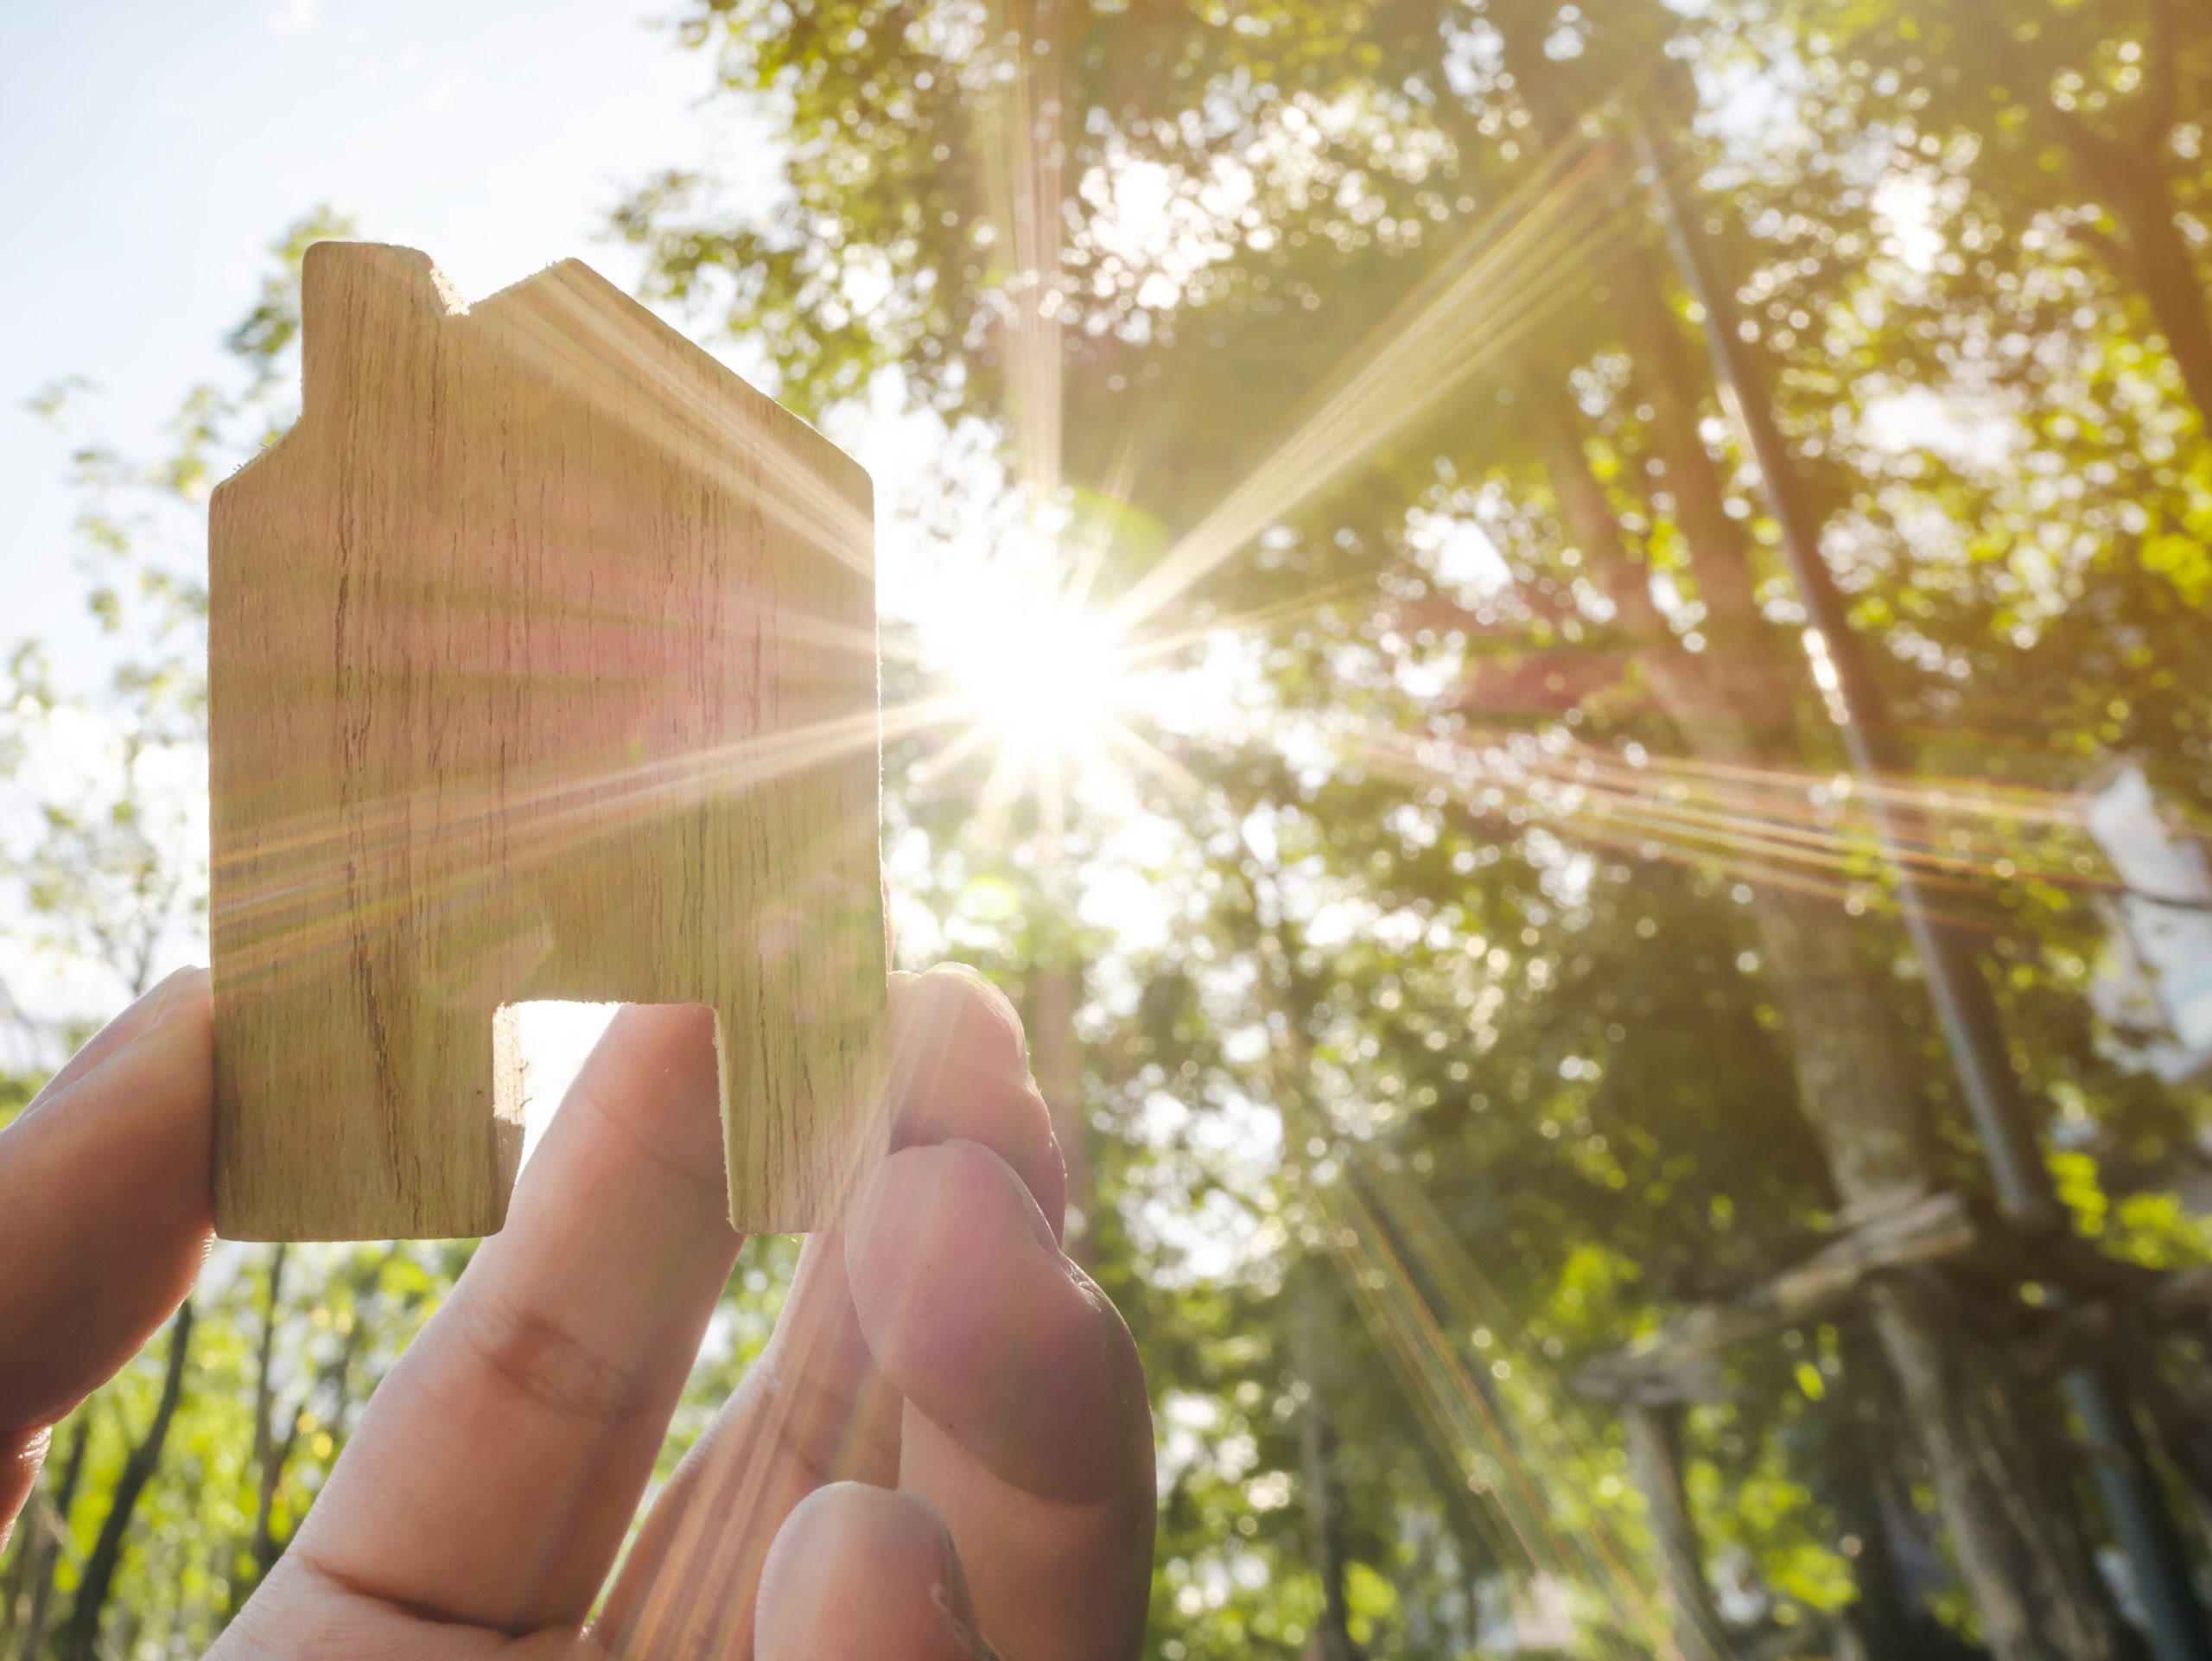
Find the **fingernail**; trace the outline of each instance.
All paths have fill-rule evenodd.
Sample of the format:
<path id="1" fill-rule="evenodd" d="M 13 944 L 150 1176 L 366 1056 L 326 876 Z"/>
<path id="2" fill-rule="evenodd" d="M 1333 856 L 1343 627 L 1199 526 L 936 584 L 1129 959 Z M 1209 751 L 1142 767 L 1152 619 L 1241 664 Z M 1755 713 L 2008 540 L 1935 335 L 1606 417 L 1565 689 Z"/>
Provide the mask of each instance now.
<path id="1" fill-rule="evenodd" d="M 147 1031 L 158 1025 L 170 1010 L 182 1001 L 188 992 L 195 990 L 207 971 L 197 966 L 188 966 L 174 971 L 157 985 L 149 995 L 155 1001 L 143 1026 Z"/>

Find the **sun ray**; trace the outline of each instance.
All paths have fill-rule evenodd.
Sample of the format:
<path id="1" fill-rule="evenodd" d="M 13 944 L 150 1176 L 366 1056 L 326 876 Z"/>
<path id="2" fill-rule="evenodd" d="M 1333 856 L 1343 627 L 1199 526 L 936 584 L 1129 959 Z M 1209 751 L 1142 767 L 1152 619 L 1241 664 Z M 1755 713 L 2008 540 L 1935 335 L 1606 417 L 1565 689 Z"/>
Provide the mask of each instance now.
<path id="1" fill-rule="evenodd" d="M 1497 359 L 1568 290 L 1554 278 L 1560 261 L 1599 259 L 1641 228 L 1609 188 L 1606 169 L 1618 162 L 1618 147 L 1611 142 L 1578 138 L 1555 153 L 1520 188 L 1473 226 L 1439 271 L 1350 352 L 1305 420 L 1114 604 L 1114 615 L 1126 630 L 1150 618 L 1283 518 L 1344 477 L 1387 440 L 1424 416 L 1483 365 Z"/>
<path id="2" fill-rule="evenodd" d="M 1109 747 L 1124 752 L 1140 769 L 1159 778 L 1179 799 L 1196 800 L 1203 796 L 1205 786 L 1188 768 L 1122 721 L 1109 718 L 1101 724 L 1101 735 Z"/>
<path id="3" fill-rule="evenodd" d="M 1001 0 L 991 5 L 991 38 L 1012 56 L 989 97 L 977 108 L 976 139 L 996 245 L 1011 257 L 1003 299 L 1012 313 L 1000 330 L 1007 408 L 1014 429 L 1020 481 L 1033 505 L 1052 501 L 1060 487 L 1062 386 L 1060 302 L 1062 178 L 1061 99 L 1055 92 L 1061 66 L 1058 8 L 1047 0 L 1032 8 L 1020 28 L 1014 28 Z"/>
<path id="4" fill-rule="evenodd" d="M 1723 871 L 1735 879 L 1852 905 L 1887 904 L 1866 816 L 1845 797 L 1840 809 L 1816 816 L 1808 792 L 1834 783 L 1827 775 L 1724 767 L 1715 785 L 1694 760 L 1634 767 L 1585 745 L 1562 755 L 1525 743 L 1510 754 L 1504 746 L 1352 733 L 1339 741 L 1363 765 L 1427 792 L 1440 787 L 1462 807 L 1504 818 L 1516 833 L 1522 823 L 1549 825 L 1588 848 Z M 2037 881 L 2071 891 L 2097 892 L 2109 886 L 2074 865 L 2040 860 L 2016 838 L 2001 843 L 2003 864 L 1986 857 L 1989 849 L 1945 847 L 1935 824 L 1910 821 L 1904 853 L 1928 888 L 1955 898 L 1936 913 L 1941 921 L 1978 932 L 2001 932 L 2010 926 L 1986 901 L 1989 881 Z M 1980 808 L 1997 820 L 2031 818 L 2056 834 L 2075 832 L 2069 847 L 2087 845 L 2077 805 L 2054 792 L 1979 794 L 1970 781 L 1897 786 L 1904 799 L 1942 802 L 1948 811 Z M 2101 926 L 2085 918 L 2080 926 L 2085 942 Z M 1743 786 L 1753 779 L 1773 793 Z"/>

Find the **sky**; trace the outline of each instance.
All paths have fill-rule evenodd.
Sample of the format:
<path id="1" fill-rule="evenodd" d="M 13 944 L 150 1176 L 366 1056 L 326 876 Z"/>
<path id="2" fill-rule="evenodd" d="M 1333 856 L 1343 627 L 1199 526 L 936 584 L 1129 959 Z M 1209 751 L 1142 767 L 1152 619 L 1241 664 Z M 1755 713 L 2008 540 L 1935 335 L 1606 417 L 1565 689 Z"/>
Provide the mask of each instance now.
<path id="1" fill-rule="evenodd" d="M 627 185 L 667 166 L 711 164 L 740 197 L 775 188 L 773 150 L 727 100 L 702 113 L 712 63 L 649 21 L 676 8 L 571 0 L 220 0 L 181 7 L 129 0 L 115 6 L 16 6 L 0 25 L 0 215 L 10 233 L 0 277 L 0 636 L 48 639 L 64 657 L 99 650 L 82 613 L 61 444 L 24 401 L 65 374 L 94 383 L 97 430 L 128 454 L 146 454 L 185 389 L 223 369 L 222 335 L 251 305 L 269 265 L 267 245 L 319 202 L 354 216 L 363 236 L 425 249 L 471 297 L 486 295 L 560 258 L 580 255 L 626 289 L 638 273 L 632 251 L 601 240 L 600 226 Z M 525 1015 L 535 1098 L 556 1095 L 602 1023 L 547 1007 Z"/>
<path id="2" fill-rule="evenodd" d="M 14 6 L 0 26 L 0 207 L 11 241 L 0 264 L 0 598 L 8 633 L 72 639 L 80 628 L 60 445 L 23 402 L 41 386 L 73 373 L 96 384 L 99 429 L 128 452 L 142 452 L 185 389 L 220 370 L 222 334 L 252 305 L 276 236 L 319 202 L 355 216 L 364 237 L 423 248 L 474 298 L 563 257 L 580 255 L 626 289 L 638 270 L 630 250 L 600 240 L 600 226 L 626 185 L 668 166 L 712 163 L 739 194 L 774 188 L 773 151 L 727 99 L 702 116 L 713 64 L 650 20 L 671 14 L 677 0 L 591 3 L 586 0 L 203 0 L 187 7 L 127 0 L 113 6 Z"/>

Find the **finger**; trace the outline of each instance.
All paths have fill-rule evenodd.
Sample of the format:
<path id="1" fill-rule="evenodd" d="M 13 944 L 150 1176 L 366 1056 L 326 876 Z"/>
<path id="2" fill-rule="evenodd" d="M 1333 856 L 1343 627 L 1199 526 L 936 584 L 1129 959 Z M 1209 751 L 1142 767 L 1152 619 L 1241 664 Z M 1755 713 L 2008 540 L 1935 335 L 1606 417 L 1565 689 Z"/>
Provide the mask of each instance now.
<path id="1" fill-rule="evenodd" d="M 225 1627 L 203 1661 L 294 1661 L 295 1658 L 343 1658 L 346 1661 L 609 1661 L 605 1651 L 572 1629 L 550 1628 L 519 1638 L 418 1614 L 380 1598 L 317 1581 L 311 1576 L 284 1573 L 280 1562 L 279 1570 L 256 1592 L 236 1618 Z"/>
<path id="2" fill-rule="evenodd" d="M 887 1486 L 897 1480 L 901 1401 L 874 1365 L 853 1312 L 842 1236 L 811 1238 L 769 1350 L 664 1488 L 607 1599 L 598 1627 L 620 1653 L 665 1653 L 688 1644 L 708 1652 L 742 1653 L 753 1631 L 752 1594 L 769 1546 L 791 1509 L 822 1485 L 846 1479 Z M 1039 1197 L 1059 1216 L 1065 1175 L 1045 1103 L 1029 1075 L 1019 1020 L 1005 996 L 969 970 L 944 965 L 924 975 L 892 976 L 888 1012 L 891 1062 L 887 1085 L 894 1147 L 961 1135 L 992 1147 L 1026 1170 Z"/>
<path id="3" fill-rule="evenodd" d="M 810 1237 L 774 1336 L 742 1384 L 671 1476 L 646 1518 L 598 1618 L 595 1631 L 612 1652 L 627 1657 L 679 1654 L 741 1657 L 750 1642 L 754 1585 L 779 1524 L 808 1494 L 826 1483 L 847 1480 L 887 1486 L 896 1480 L 901 1403 L 872 1365 L 852 1313 L 839 1234 Z"/>
<path id="4" fill-rule="evenodd" d="M 1026 1040 L 1018 1013 L 1004 993 L 966 965 L 944 964 L 922 975 L 893 976 L 893 1149 L 963 1139 L 987 1144 L 1019 1174 L 1058 1236 L 1065 1213 L 1065 1168 L 1046 1104 L 1029 1068 Z"/>
<path id="5" fill-rule="evenodd" d="M 35 1480 L 49 1428 L 130 1359 L 188 1293 L 211 1238 L 212 1041 L 207 971 L 188 969 L 165 980 L 86 1045 L 0 1138 L 0 1544 Z"/>
<path id="6" fill-rule="evenodd" d="M 969 1576 L 983 1636 L 1001 1654 L 1113 1658 L 1136 1653 L 1148 1594 L 1154 1504 L 1151 1424 L 1141 1364 L 1126 1327 L 1103 1293 L 1061 1254 L 1030 1193 L 1002 1160 L 979 1144 L 958 1142 L 896 1153 L 878 1168 L 855 1200 L 846 1257 L 860 1325 L 875 1361 L 908 1403 L 901 1433 L 901 1485 L 925 1496 L 947 1520 Z"/>
<path id="7" fill-rule="evenodd" d="M 697 1007 L 638 1007 L 620 1013 L 584 1066 L 519 1184 L 505 1230 L 481 1245 L 448 1301 L 384 1383 L 278 1573 L 311 1575 L 432 1616 L 512 1632 L 582 1621 L 620 1543 L 741 1240 L 727 1225 L 712 1017 Z"/>
<path id="8" fill-rule="evenodd" d="M 779 1531 L 762 1573 L 754 1650 L 760 1661 L 973 1661 L 978 1653 L 972 1613 L 957 1555 L 944 1524 L 925 1502 L 910 1494 L 850 1482 L 820 1488 L 798 1506 Z"/>

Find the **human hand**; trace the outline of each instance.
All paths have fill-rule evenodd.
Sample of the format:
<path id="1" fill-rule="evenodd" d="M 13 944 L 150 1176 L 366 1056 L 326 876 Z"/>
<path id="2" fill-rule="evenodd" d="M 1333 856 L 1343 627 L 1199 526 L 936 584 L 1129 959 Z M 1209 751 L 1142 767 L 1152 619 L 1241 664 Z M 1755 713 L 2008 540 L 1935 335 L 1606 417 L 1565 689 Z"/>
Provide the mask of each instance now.
<path id="1" fill-rule="evenodd" d="M 1149 1586 L 1154 1504 L 1150 1419 L 1135 1345 L 1109 1301 L 1058 1250 L 1065 1177 L 1011 1004 L 969 971 L 892 977 L 892 1153 L 861 1186 L 844 1234 L 810 1237 L 769 1350 L 662 1492 L 611 1586 L 606 1585 L 739 1244 L 725 1219 L 710 1016 L 690 1008 L 626 1009 L 590 1056 L 518 1187 L 505 1230 L 484 1243 L 447 1301 L 378 1391 L 297 1537 L 213 1653 L 219 1658 L 401 1655 L 435 1661 L 615 1655 L 927 1661 L 979 1655 L 1110 1661 L 1137 1652 Z M 211 1037 L 206 971 L 173 976 L 89 1042 L 0 1140 L 0 1540 L 35 1482 L 49 1429 L 134 1353 L 188 1292 L 210 1242 Z"/>

